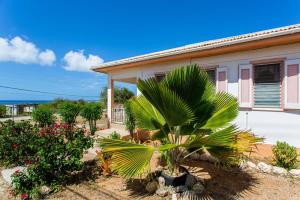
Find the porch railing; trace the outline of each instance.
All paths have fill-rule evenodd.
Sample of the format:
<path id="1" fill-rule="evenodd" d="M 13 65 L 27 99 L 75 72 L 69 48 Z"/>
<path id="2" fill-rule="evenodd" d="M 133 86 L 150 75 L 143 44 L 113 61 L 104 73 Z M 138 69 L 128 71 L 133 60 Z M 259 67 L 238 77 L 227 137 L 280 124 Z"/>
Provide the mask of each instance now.
<path id="1" fill-rule="evenodd" d="M 112 123 L 124 124 L 125 122 L 125 115 L 124 108 L 122 107 L 116 107 L 112 109 Z"/>

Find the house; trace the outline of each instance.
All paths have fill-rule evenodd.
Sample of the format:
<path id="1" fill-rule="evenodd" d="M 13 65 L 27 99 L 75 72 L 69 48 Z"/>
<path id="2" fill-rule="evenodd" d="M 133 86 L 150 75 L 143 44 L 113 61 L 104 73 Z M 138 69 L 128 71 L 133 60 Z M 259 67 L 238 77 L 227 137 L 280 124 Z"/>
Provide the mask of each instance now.
<path id="1" fill-rule="evenodd" d="M 202 68 L 207 71 L 213 81 L 214 79 L 217 91 L 226 91 L 234 95 L 238 98 L 240 105 L 240 111 L 235 123 L 244 129 L 250 129 L 256 134 L 266 138 L 266 143 L 274 143 L 278 140 L 285 141 L 293 145 L 300 147 L 300 24 L 225 38 L 203 42 L 129 58 L 108 62 L 92 68 L 96 72 L 104 73 L 108 75 L 108 118 L 113 125 L 114 106 L 113 99 L 114 81 L 118 81 L 130 83 L 136 83 L 138 79 L 146 79 L 150 77 L 155 77 L 159 80 L 172 69 L 189 64 L 197 64 Z"/>
<path id="2" fill-rule="evenodd" d="M 21 114 L 26 114 L 24 115 L 32 113 L 35 107 L 37 107 L 38 104 L 8 104 L 10 105 L 5 105 L 6 107 L 6 115 L 9 116 L 17 116 Z"/>

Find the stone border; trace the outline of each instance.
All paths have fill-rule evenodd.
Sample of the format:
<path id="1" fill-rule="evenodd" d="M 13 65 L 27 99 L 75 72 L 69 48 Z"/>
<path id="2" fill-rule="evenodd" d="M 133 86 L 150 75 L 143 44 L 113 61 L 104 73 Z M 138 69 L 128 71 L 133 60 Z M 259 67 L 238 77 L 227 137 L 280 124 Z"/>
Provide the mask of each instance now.
<path id="1" fill-rule="evenodd" d="M 300 178 L 300 169 L 293 169 L 289 171 L 283 168 L 271 165 L 268 164 L 263 162 L 259 162 L 258 164 L 253 163 L 255 162 L 247 161 L 242 161 L 240 165 L 240 168 L 243 169 L 247 169 L 256 170 L 265 173 L 269 174 L 273 174 L 287 177 L 288 176 L 295 178 Z"/>

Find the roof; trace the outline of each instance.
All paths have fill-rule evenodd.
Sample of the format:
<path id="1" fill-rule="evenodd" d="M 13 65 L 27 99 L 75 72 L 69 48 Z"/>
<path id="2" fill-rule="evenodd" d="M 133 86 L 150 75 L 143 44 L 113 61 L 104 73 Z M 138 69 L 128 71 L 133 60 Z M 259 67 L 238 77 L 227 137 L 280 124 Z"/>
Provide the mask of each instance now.
<path id="1" fill-rule="evenodd" d="M 95 67 L 90 68 L 95 71 L 102 71 L 101 69 L 122 65 L 132 63 L 143 61 L 160 58 L 165 57 L 197 51 L 201 51 L 220 47 L 229 46 L 236 44 L 266 39 L 281 36 L 293 34 L 300 33 L 300 24 L 296 24 L 294 25 L 286 26 L 278 28 L 272 29 L 246 34 L 219 39 L 206 41 L 174 48 L 156 52 L 151 53 L 133 57 L 131 57 L 114 61 L 104 63 L 98 66 L 93 66 Z"/>

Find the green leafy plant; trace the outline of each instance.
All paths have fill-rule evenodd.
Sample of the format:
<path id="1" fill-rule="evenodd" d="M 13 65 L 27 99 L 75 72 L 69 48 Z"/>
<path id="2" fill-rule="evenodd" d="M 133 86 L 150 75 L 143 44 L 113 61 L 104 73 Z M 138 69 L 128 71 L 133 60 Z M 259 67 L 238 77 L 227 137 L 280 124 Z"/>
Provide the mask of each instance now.
<path id="1" fill-rule="evenodd" d="M 102 108 L 100 104 L 98 103 L 90 102 L 92 103 L 86 103 L 82 108 L 80 115 L 88 121 L 90 129 L 92 136 L 95 133 L 96 129 L 96 121 L 100 119 L 101 119 L 102 113 Z"/>
<path id="2" fill-rule="evenodd" d="M 288 143 L 284 142 L 277 141 L 276 146 L 275 144 L 272 148 L 272 151 L 274 156 L 273 161 L 276 166 L 282 167 L 288 169 L 288 170 L 293 169 L 298 167 L 298 163 L 297 156 L 298 156 L 296 147 L 290 146 Z"/>
<path id="3" fill-rule="evenodd" d="M 2 118 L 6 116 L 6 106 L 4 105 L 0 105 L 0 119 L 2 116 Z"/>
<path id="4" fill-rule="evenodd" d="M 116 140 L 120 140 L 121 139 L 121 135 L 115 131 L 113 131 L 108 137 L 108 138 Z"/>
<path id="5" fill-rule="evenodd" d="M 38 123 L 40 127 L 45 127 L 50 125 L 54 123 L 55 120 L 54 113 L 53 109 L 51 108 L 47 105 L 41 105 L 39 106 L 33 110 L 32 115 L 33 120 L 37 122 Z"/>
<path id="6" fill-rule="evenodd" d="M 11 120 L 1 123 L 0 128 L 0 164 L 3 166 L 7 166 L 26 165 L 32 163 L 34 160 L 39 147 L 36 144 L 38 137 L 38 127 L 33 125 L 29 121 L 25 121 L 17 123 Z"/>
<path id="7" fill-rule="evenodd" d="M 149 163 L 154 152 L 160 152 L 163 157 L 167 162 L 170 174 L 177 174 L 184 159 L 193 153 L 205 151 L 217 158 L 220 162 L 235 163 L 239 158 L 243 157 L 243 153 L 251 150 L 255 143 L 262 140 L 247 131 L 241 131 L 235 126 L 231 124 L 238 114 L 239 107 L 237 99 L 233 96 L 225 92 L 216 92 L 214 85 L 210 80 L 206 72 L 201 70 L 197 64 L 176 69 L 167 74 L 163 80 L 159 82 L 154 78 L 150 78 L 146 80 L 138 80 L 137 86 L 142 94 L 138 97 L 130 100 L 132 111 L 135 118 L 137 127 L 141 129 L 154 132 L 153 139 L 160 140 L 163 145 L 156 146 L 151 144 L 140 144 L 107 138 L 101 138 L 101 145 L 104 151 L 112 154 L 112 168 L 125 178 L 140 177 L 149 167 Z M 192 151 L 188 155 L 184 154 L 184 149 Z"/>
<path id="8" fill-rule="evenodd" d="M 72 102 L 66 101 L 58 105 L 58 112 L 62 118 L 62 120 L 66 123 L 70 124 L 72 127 L 75 124 L 76 120 L 76 118 L 79 114 L 81 110 L 81 105 L 74 102 Z"/>
<path id="9" fill-rule="evenodd" d="M 134 118 L 130 104 L 129 100 L 128 102 L 127 100 L 124 104 L 125 114 L 126 118 L 125 116 L 125 124 L 126 128 L 129 132 L 132 139 L 134 138 L 135 124 L 135 118 Z"/>

